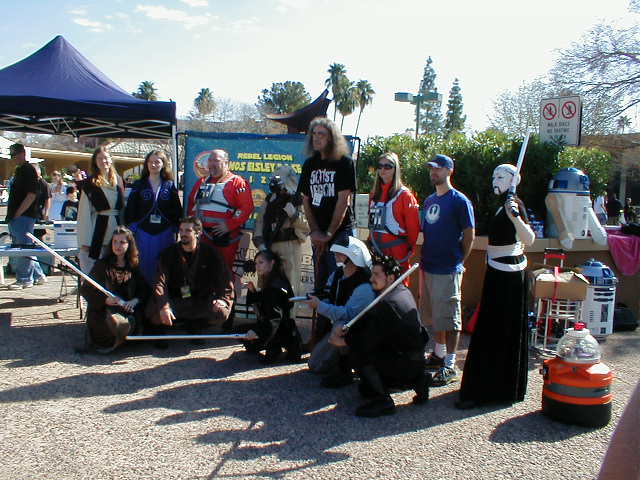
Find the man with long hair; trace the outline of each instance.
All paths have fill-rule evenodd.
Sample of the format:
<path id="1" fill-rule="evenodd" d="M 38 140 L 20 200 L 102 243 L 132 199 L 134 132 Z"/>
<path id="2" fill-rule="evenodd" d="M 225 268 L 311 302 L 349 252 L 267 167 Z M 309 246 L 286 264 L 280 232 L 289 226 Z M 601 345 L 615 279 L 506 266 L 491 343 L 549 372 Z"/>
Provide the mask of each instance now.
<path id="1" fill-rule="evenodd" d="M 325 117 L 318 117 L 311 122 L 308 132 L 305 151 L 308 157 L 303 166 L 298 191 L 302 196 L 303 206 L 310 229 L 314 255 L 314 265 L 316 272 L 316 289 L 322 288 L 331 273 L 336 269 L 335 258 L 329 249 L 337 240 L 346 243 L 347 237 L 353 233 L 354 225 L 351 203 L 356 188 L 354 164 L 350 157 L 346 141 L 335 123 Z"/>

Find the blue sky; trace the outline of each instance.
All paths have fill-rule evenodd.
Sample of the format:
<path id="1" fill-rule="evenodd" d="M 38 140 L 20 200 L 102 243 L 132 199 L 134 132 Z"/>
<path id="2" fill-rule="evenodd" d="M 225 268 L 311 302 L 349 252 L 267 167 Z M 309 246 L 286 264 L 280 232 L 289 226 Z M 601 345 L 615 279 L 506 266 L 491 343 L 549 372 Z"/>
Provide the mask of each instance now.
<path id="1" fill-rule="evenodd" d="M 306 0 L 99 0 L 73 1 L 59 0 L 0 0 L 4 17 L 0 27 L 0 69 L 26 57 L 60 33 L 118 85 L 132 92 L 142 80 L 154 81 L 162 100 L 176 100 L 179 115 L 187 114 L 199 89 L 209 87 L 216 97 L 230 98 L 238 102 L 255 103 L 260 91 L 273 83 L 289 80 L 302 81 L 313 98 L 322 92 L 330 63 L 344 63 L 351 80 L 368 79 L 377 93 L 371 106 L 364 110 L 359 136 L 402 132 L 414 124 L 411 106 L 393 101 L 393 92 L 417 90 L 427 56 L 433 57 L 439 90 L 446 98 L 454 78 L 459 78 L 469 126 L 473 129 L 485 129 L 492 102 L 501 92 L 545 74 L 553 62 L 556 49 L 566 47 L 599 20 L 629 16 L 626 0 L 540 0 L 533 2 L 506 0 L 431 2 L 424 0 L 370 1 Z M 344 132 L 353 135 L 357 114 L 346 118 Z"/>

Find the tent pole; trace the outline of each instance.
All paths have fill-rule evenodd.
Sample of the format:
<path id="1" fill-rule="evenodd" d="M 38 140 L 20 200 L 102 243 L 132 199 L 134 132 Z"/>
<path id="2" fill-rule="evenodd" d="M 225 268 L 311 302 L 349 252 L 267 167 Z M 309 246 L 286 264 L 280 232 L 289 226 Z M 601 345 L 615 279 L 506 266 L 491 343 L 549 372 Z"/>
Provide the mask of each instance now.
<path id="1" fill-rule="evenodd" d="M 178 184 L 178 154 L 177 145 L 178 147 L 177 138 L 177 125 L 173 123 L 171 128 L 172 156 L 172 163 L 173 177 L 176 183 L 176 187 Z"/>

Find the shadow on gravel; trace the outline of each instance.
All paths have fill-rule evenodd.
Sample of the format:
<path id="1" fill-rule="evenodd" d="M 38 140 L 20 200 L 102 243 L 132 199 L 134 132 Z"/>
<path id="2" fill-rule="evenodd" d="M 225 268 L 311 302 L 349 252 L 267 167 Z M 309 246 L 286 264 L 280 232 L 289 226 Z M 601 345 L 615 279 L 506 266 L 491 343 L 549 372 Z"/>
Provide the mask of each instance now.
<path id="1" fill-rule="evenodd" d="M 489 437 L 490 441 L 497 443 L 517 443 L 540 442 L 549 442 L 553 443 L 563 441 L 573 437 L 597 430 L 598 429 L 565 424 L 554 421 L 543 415 L 541 411 L 536 411 L 507 420 L 498 425 Z"/>
<path id="2" fill-rule="evenodd" d="M 0 299 L 0 308 L 3 310 L 12 310 L 17 308 L 28 307 L 38 307 L 58 305 L 59 303 L 57 298 L 28 298 L 12 297 L 2 296 Z"/>
<path id="3" fill-rule="evenodd" d="M 119 373 L 91 373 L 76 375 L 21 387 L 0 391 L 0 403 L 6 403 L 47 400 L 59 398 L 79 398 L 101 396 L 124 395 L 151 388 L 156 388 L 166 384 L 184 380 L 211 380 L 219 369 L 214 368 L 217 362 L 213 359 L 205 358 L 189 358 L 178 360 L 151 368 Z M 229 368 L 225 368 L 225 374 L 233 374 Z"/>
<path id="4" fill-rule="evenodd" d="M 305 462 L 304 466 L 288 469 L 263 470 L 243 473 L 247 477 L 281 477 L 284 473 L 341 461 L 348 457 L 344 454 L 333 451 L 341 445 L 351 442 L 366 442 L 460 420 L 475 413 L 459 411 L 452 407 L 458 392 L 438 393 L 437 389 L 432 390 L 432 400 L 427 405 L 415 406 L 410 403 L 413 391 L 394 395 L 397 406 L 396 415 L 373 419 L 355 417 L 353 413 L 360 400 L 356 385 L 336 390 L 319 388 L 319 377 L 309 373 L 303 365 L 295 372 L 279 373 L 259 378 L 226 378 L 232 363 L 254 372 L 259 368 L 254 358 L 234 351 L 235 358 L 213 364 L 211 374 L 216 380 L 168 388 L 157 392 L 152 396 L 107 407 L 103 412 L 117 414 L 134 411 L 179 411 L 159 419 L 156 425 L 169 426 L 199 421 L 204 428 L 225 423 L 214 420 L 221 417 L 233 417 L 247 424 L 240 429 L 217 429 L 196 436 L 196 441 L 203 444 L 215 444 L 226 450 L 208 478 L 224 478 L 224 463 L 274 456 L 283 461 Z M 257 371 L 259 375 L 273 373 L 265 368 Z"/>

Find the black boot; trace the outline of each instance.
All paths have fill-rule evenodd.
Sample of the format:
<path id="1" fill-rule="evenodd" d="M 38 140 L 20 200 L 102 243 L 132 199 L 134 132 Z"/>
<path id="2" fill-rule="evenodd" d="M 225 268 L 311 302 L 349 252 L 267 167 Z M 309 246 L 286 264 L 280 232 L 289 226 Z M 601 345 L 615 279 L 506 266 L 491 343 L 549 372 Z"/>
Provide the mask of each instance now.
<path id="1" fill-rule="evenodd" d="M 359 371 L 361 381 L 366 383 L 368 391 L 372 393 L 371 399 L 366 401 L 357 408 L 355 414 L 362 417 L 378 417 L 383 415 L 387 415 L 395 413 L 395 406 L 393 400 L 387 391 L 376 369 L 371 365 L 363 366 Z"/>
<path id="2" fill-rule="evenodd" d="M 297 363 L 300 362 L 302 354 L 302 343 L 300 335 L 297 328 L 294 323 L 293 330 L 289 339 L 288 345 L 285 346 L 286 354 L 286 359 L 291 362 Z"/>
<path id="3" fill-rule="evenodd" d="M 429 388 L 432 382 L 432 374 L 422 371 L 420 376 L 415 380 L 413 384 L 413 388 L 416 393 L 411 402 L 416 405 L 420 405 L 428 402 L 429 398 Z"/>
<path id="4" fill-rule="evenodd" d="M 321 386 L 327 388 L 340 388 L 352 384 L 354 381 L 354 376 L 352 370 L 351 363 L 348 354 L 341 354 L 338 359 L 338 365 L 327 375 L 321 380 Z"/>

